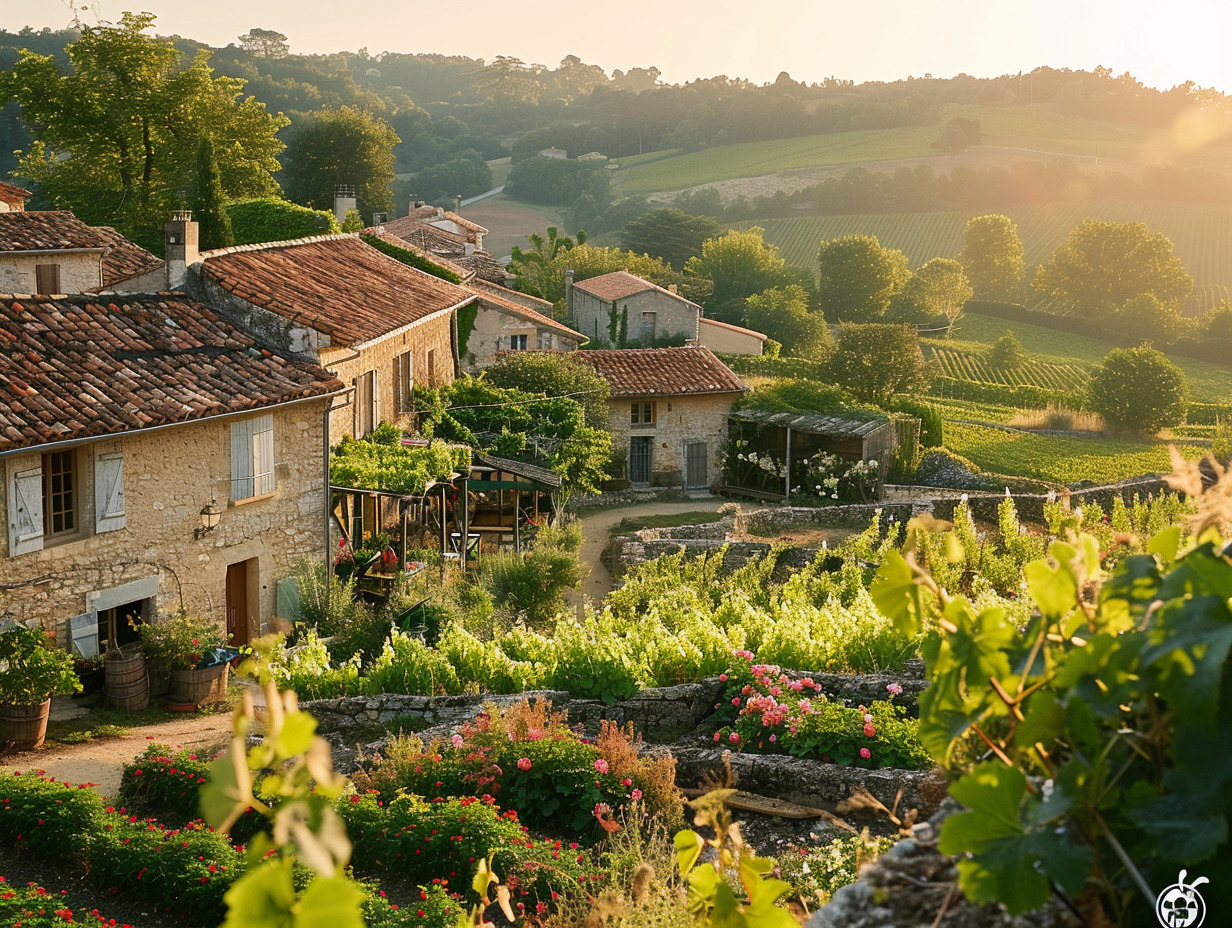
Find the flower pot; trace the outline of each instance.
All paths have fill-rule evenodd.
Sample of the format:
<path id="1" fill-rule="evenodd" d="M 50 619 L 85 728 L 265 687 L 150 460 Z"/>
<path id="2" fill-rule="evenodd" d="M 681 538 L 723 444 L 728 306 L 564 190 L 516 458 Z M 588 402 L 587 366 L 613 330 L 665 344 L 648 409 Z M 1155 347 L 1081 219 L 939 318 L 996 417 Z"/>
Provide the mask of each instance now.
<path id="1" fill-rule="evenodd" d="M 104 691 L 110 703 L 116 708 L 129 711 L 136 711 L 146 708 L 149 702 L 149 680 L 146 668 L 145 656 L 137 647 L 127 647 L 109 652 L 105 660 L 105 674 Z"/>
<path id="2" fill-rule="evenodd" d="M 195 713 L 199 706 L 194 702 L 176 702 L 168 701 L 165 706 L 168 711 L 178 713 Z"/>
<path id="3" fill-rule="evenodd" d="M 225 663 L 217 666 L 203 669 L 179 670 L 171 670 L 168 697 L 170 702 L 204 704 L 222 701 L 226 698 L 229 665 Z"/>
<path id="4" fill-rule="evenodd" d="M 24 750 L 37 748 L 43 745 L 46 734 L 51 698 L 37 705 L 26 705 L 0 704 L 0 742 L 13 742 L 14 750 Z"/>
<path id="5" fill-rule="evenodd" d="M 81 699 L 103 691 L 105 680 L 105 669 L 101 666 L 90 669 L 77 671 L 78 678 L 82 685 L 82 692 L 72 695 L 72 699 Z"/>

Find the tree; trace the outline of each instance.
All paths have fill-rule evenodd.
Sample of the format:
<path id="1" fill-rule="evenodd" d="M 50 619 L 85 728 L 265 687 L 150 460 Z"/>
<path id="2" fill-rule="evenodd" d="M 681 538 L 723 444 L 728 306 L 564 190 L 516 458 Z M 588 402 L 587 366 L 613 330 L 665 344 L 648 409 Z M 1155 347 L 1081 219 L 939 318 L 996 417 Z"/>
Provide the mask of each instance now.
<path id="1" fill-rule="evenodd" d="M 288 37 L 276 31 L 259 28 L 253 28 L 247 33 L 238 37 L 240 48 L 256 57 L 271 59 L 285 58 L 289 53 Z"/>
<path id="2" fill-rule="evenodd" d="M 743 324 L 779 342 L 787 354 L 814 359 L 824 358 L 834 347 L 823 313 L 810 311 L 807 292 L 796 284 L 781 288 L 772 288 L 750 296 L 746 300 Z"/>
<path id="3" fill-rule="evenodd" d="M 509 352 L 486 371 L 487 380 L 498 387 L 509 388 L 555 397 L 567 397 L 582 405 L 586 424 L 597 429 L 608 429 L 610 422 L 610 388 L 608 382 L 593 368 L 569 354 L 530 352 Z"/>
<path id="4" fill-rule="evenodd" d="M 1021 343 L 1011 330 L 1007 330 L 1005 334 L 998 338 L 988 353 L 988 363 L 996 369 L 1018 369 L 1026 362 L 1026 353 Z"/>
<path id="5" fill-rule="evenodd" d="M 513 246 L 509 270 L 517 276 L 515 288 L 522 292 L 545 299 L 546 293 L 554 289 L 547 279 L 556 273 L 553 265 L 558 255 L 571 250 L 577 245 L 585 243 L 587 236 L 585 230 L 579 230 L 576 239 L 561 234 L 557 226 L 548 226 L 546 238 L 534 232 L 526 236 L 531 248 L 525 251 L 518 245 Z M 563 280 L 560 285 L 563 296 Z"/>
<path id="6" fill-rule="evenodd" d="M 287 198 L 315 209 L 332 209 L 335 185 L 344 184 L 354 185 L 361 216 L 367 221 L 374 212 L 389 212 L 393 205 L 392 186 L 395 176 L 393 148 L 400 142 L 398 135 L 386 121 L 354 106 L 343 106 L 339 109 L 325 108 L 312 113 L 295 129 L 288 142 L 282 181 Z"/>
<path id="7" fill-rule="evenodd" d="M 926 389 L 929 384 L 929 369 L 923 357 L 915 327 L 908 324 L 841 324 L 837 347 L 830 361 L 831 377 L 858 399 L 884 406 L 896 393 L 906 393 Z"/>
<path id="8" fill-rule="evenodd" d="M 1162 353 L 1146 346 L 1128 349 L 1115 349 L 1107 355 L 1094 373 L 1088 385 L 1088 400 L 1092 409 L 1101 415 L 1110 431 L 1140 434 L 1153 434 L 1163 428 L 1177 424 L 1183 420 L 1187 409 L 1188 389 L 1183 372 Z"/>
<path id="9" fill-rule="evenodd" d="M 557 304 L 564 299 L 565 270 L 574 270 L 574 281 L 578 282 L 622 269 L 664 287 L 678 278 L 661 260 L 644 255 L 637 255 L 615 248 L 580 244 L 570 249 L 561 248 L 545 263 L 524 260 L 510 267 L 520 275 L 517 281 L 517 289 Z"/>
<path id="10" fill-rule="evenodd" d="M 1166 306 L 1150 293 L 1144 293 L 1133 297 L 1116 310 L 1112 327 L 1120 343 L 1137 344 L 1144 342 L 1170 343 L 1193 327 L 1193 323 L 1186 319 L 1174 308 Z"/>
<path id="11" fill-rule="evenodd" d="M 684 266 L 686 274 L 711 280 L 713 284 L 713 296 L 706 306 L 711 315 L 723 321 L 737 322 L 742 315 L 743 301 L 749 296 L 781 283 L 786 263 L 779 255 L 777 247 L 764 242 L 764 228 L 752 227 L 744 230 L 731 230 L 720 236 L 706 240 L 702 245 L 701 254 L 688 260 Z"/>
<path id="12" fill-rule="evenodd" d="M 1014 302 L 1021 298 L 1025 272 L 1022 243 L 1015 224 L 1009 217 L 997 214 L 989 214 L 970 218 L 965 226 L 963 247 L 958 257 L 972 286 L 975 298 L 980 300 Z"/>
<path id="13" fill-rule="evenodd" d="M 1062 244 L 1037 271 L 1031 286 L 1041 294 L 1067 301 L 1077 311 L 1092 317 L 1107 317 L 1134 297 L 1148 293 L 1166 307 L 1174 310 L 1193 291 L 1193 279 L 1186 271 L 1179 257 L 1174 254 L 1172 242 L 1162 233 L 1152 232 L 1144 222 L 1123 223 L 1086 219 L 1073 229 Z"/>
<path id="14" fill-rule="evenodd" d="M 707 216 L 695 216 L 675 208 L 662 208 L 645 213 L 627 223 L 620 233 L 619 240 L 620 247 L 632 252 L 660 258 L 676 269 L 683 269 L 688 260 L 701 255 L 703 243 L 722 234 L 722 230 L 717 221 Z"/>
<path id="15" fill-rule="evenodd" d="M 973 290 L 960 262 L 954 259 L 934 258 L 922 265 L 915 273 L 915 279 L 922 285 L 922 298 L 925 306 L 933 316 L 944 316 L 948 319 L 947 338 L 951 333 L 954 325 L 962 315 L 965 304 L 972 296 Z"/>
<path id="16" fill-rule="evenodd" d="M 820 275 L 819 291 L 822 308 L 828 318 L 850 321 L 866 322 L 878 319 L 886 313 L 892 299 L 906 284 L 910 278 L 907 258 L 901 251 L 885 248 L 875 236 L 852 234 L 821 243 L 818 254 L 818 263 Z"/>
<path id="17" fill-rule="evenodd" d="M 22 107 L 22 119 L 31 127 L 36 141 L 20 157 L 21 175 L 38 183 L 43 194 L 59 208 L 74 210 L 87 223 L 113 225 L 126 235 L 159 247 L 162 223 L 171 209 L 185 206 L 193 188 L 199 142 L 207 135 L 212 139 L 223 196 L 228 199 L 269 196 L 279 191 L 271 173 L 280 168 L 276 157 L 283 147 L 276 134 L 289 120 L 269 114 L 253 97 L 241 97 L 246 82 L 237 78 L 212 76 L 208 51 L 199 51 L 186 68 L 171 40 L 145 35 L 156 19 L 150 14 L 124 13 L 119 24 L 83 28 L 80 37 L 65 48 L 72 69 L 62 73 L 53 57 L 24 52 L 14 68 L 0 76 L 0 98 L 14 98 Z"/>
<path id="18" fill-rule="evenodd" d="M 193 216 L 198 224 L 200 247 L 206 250 L 234 245 L 234 237 L 230 217 L 225 207 L 223 193 L 211 138 L 206 135 L 198 146 L 196 180 L 192 205 Z"/>

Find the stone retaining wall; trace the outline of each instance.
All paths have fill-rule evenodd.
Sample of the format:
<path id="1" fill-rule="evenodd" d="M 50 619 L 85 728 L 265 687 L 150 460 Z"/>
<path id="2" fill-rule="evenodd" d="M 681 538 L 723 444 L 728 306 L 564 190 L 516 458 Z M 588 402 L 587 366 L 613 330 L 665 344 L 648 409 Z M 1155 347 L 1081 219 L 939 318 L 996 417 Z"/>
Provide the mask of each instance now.
<path id="1" fill-rule="evenodd" d="M 736 787 L 743 790 L 833 812 L 839 803 L 849 799 L 854 789 L 861 785 L 887 808 L 893 808 L 901 788 L 898 810 L 900 815 L 913 808 L 919 809 L 921 821 L 936 812 L 946 795 L 947 783 L 942 771 L 910 771 L 888 768 L 876 770 L 824 763 L 815 760 L 779 755 L 732 753 L 716 749 L 682 747 L 671 750 L 677 762 L 677 783 L 686 788 L 700 785 L 709 778 L 723 779 L 725 774 L 724 755 L 728 757 Z M 854 825 L 868 824 L 883 831 L 894 828 L 885 816 L 870 812 L 851 812 L 840 816 Z"/>
<path id="2" fill-rule="evenodd" d="M 881 504 L 857 504 L 822 507 L 783 507 L 754 510 L 745 515 L 745 523 L 750 533 L 768 536 L 775 536 L 790 529 L 807 528 L 839 528 L 862 530 L 867 527 L 879 512 L 883 529 L 893 522 L 904 522 L 910 519 L 914 506 L 910 503 L 886 503 Z"/>
<path id="3" fill-rule="evenodd" d="M 643 690 L 632 698 L 608 705 L 599 700 L 573 699 L 564 691 L 532 691 L 510 695 L 419 696 L 398 694 L 387 694 L 306 701 L 300 705 L 318 718 L 319 728 L 324 733 L 343 733 L 399 721 L 416 731 L 459 725 L 475 717 L 487 705 L 509 706 L 525 700 L 543 699 L 568 712 L 570 723 L 580 725 L 588 732 L 597 733 L 601 719 L 625 724 L 632 722 L 636 732 L 652 743 L 669 743 L 695 728 L 712 713 L 723 686 L 716 678 L 699 683 Z"/>
<path id="4" fill-rule="evenodd" d="M 1109 510 L 1118 496 L 1129 505 L 1135 496 L 1143 497 L 1171 491 L 1165 479 L 1157 475 L 1149 475 L 1110 485 L 1071 491 L 1070 502 L 1073 507 L 1096 502 L 1105 510 Z M 1048 497 L 1041 494 L 1017 494 L 1011 493 L 1020 521 L 1040 524 L 1044 523 L 1044 507 Z M 976 520 L 997 522 L 997 509 L 1006 497 L 1002 494 L 970 494 L 967 501 Z M 952 519 L 954 511 L 961 502 L 961 498 L 947 498 L 932 500 L 932 511 L 936 517 L 947 520 Z"/>

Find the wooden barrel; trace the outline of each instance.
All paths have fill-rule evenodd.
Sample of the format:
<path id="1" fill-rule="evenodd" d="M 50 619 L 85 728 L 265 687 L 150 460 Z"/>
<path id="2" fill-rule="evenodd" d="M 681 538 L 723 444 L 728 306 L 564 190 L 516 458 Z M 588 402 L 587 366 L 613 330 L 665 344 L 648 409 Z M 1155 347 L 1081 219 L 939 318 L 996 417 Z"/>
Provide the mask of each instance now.
<path id="1" fill-rule="evenodd" d="M 229 665 L 224 663 L 218 666 L 203 669 L 171 670 L 168 698 L 171 702 L 205 704 L 226 700 Z"/>
<path id="2" fill-rule="evenodd" d="M 143 709 L 149 704 L 149 684 L 144 655 L 137 647 L 126 647 L 108 653 L 105 663 L 105 675 L 104 692 L 110 702 L 115 708 L 131 711 Z"/>
<path id="3" fill-rule="evenodd" d="M 49 698 L 39 705 L 16 705 L 0 703 L 0 743 L 12 742 L 14 750 L 24 750 L 38 748 L 44 743 L 51 700 Z"/>

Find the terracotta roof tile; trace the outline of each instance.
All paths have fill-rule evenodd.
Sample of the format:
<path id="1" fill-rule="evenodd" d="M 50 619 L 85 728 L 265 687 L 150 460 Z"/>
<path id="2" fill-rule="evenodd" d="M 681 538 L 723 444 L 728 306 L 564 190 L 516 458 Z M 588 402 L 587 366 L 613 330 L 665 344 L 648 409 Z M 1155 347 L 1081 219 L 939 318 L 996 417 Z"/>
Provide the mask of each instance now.
<path id="1" fill-rule="evenodd" d="M 241 299 L 329 335 L 335 344 L 352 345 L 370 341 L 435 313 L 474 299 L 474 293 L 408 266 L 364 243 L 356 234 L 342 234 L 260 245 L 234 247 L 201 254 L 203 274 Z"/>
<path id="2" fill-rule="evenodd" d="M 102 260 L 103 287 L 108 287 L 162 268 L 164 264 L 163 260 L 125 237 L 113 227 L 93 227 L 103 243 L 108 249 Z"/>
<path id="3" fill-rule="evenodd" d="M 71 249 L 96 249 L 101 252 L 106 247 L 98 231 L 75 217 L 71 211 L 57 210 L 53 211 L 23 211 L 0 213 L 0 252 L 14 252 Z"/>
<path id="4" fill-rule="evenodd" d="M 369 229 L 365 232 L 372 234 L 394 246 L 411 251 L 442 268 L 455 274 L 464 280 L 472 275 L 473 271 L 429 251 L 422 247 L 388 232 L 378 232 L 374 229 Z"/>
<path id="5" fill-rule="evenodd" d="M 690 306 L 698 307 L 696 304 L 679 295 L 628 272 L 621 270 L 573 283 L 575 288 L 604 300 L 618 300 L 649 290 L 655 290 Z"/>
<path id="6" fill-rule="evenodd" d="M 13 184 L 4 181 L 0 181 L 0 200 L 12 206 L 23 207 L 25 200 L 33 196 L 32 192 Z"/>
<path id="7" fill-rule="evenodd" d="M 472 243 L 463 235 L 438 228 L 412 216 L 399 218 L 382 224 L 382 228 L 388 233 L 402 239 L 426 251 L 446 257 L 456 258 L 467 255 L 467 245 Z"/>
<path id="8" fill-rule="evenodd" d="M 656 396 L 739 393 L 749 388 L 707 348 L 698 346 L 654 349 L 582 350 L 571 356 L 592 367 L 608 381 L 613 396 Z"/>
<path id="9" fill-rule="evenodd" d="M 92 438 L 263 407 L 302 398 L 327 395 L 343 386 L 327 370 L 259 348 L 251 337 L 222 322 L 210 309 L 175 293 L 104 298 L 93 296 L 0 298 L 0 453 L 50 442 Z"/>
<path id="10" fill-rule="evenodd" d="M 469 255 L 459 257 L 453 260 L 479 278 L 502 286 L 511 276 L 500 262 L 485 250 L 478 250 Z"/>
<path id="11" fill-rule="evenodd" d="M 536 311 L 508 296 L 510 292 L 505 288 L 477 279 L 468 285 L 469 289 L 478 294 L 481 300 L 495 305 L 503 311 L 555 331 L 565 337 L 581 343 L 587 340 L 585 336 L 542 313 Z M 552 306 L 544 301 L 536 301 L 544 303 L 550 312 Z"/>

